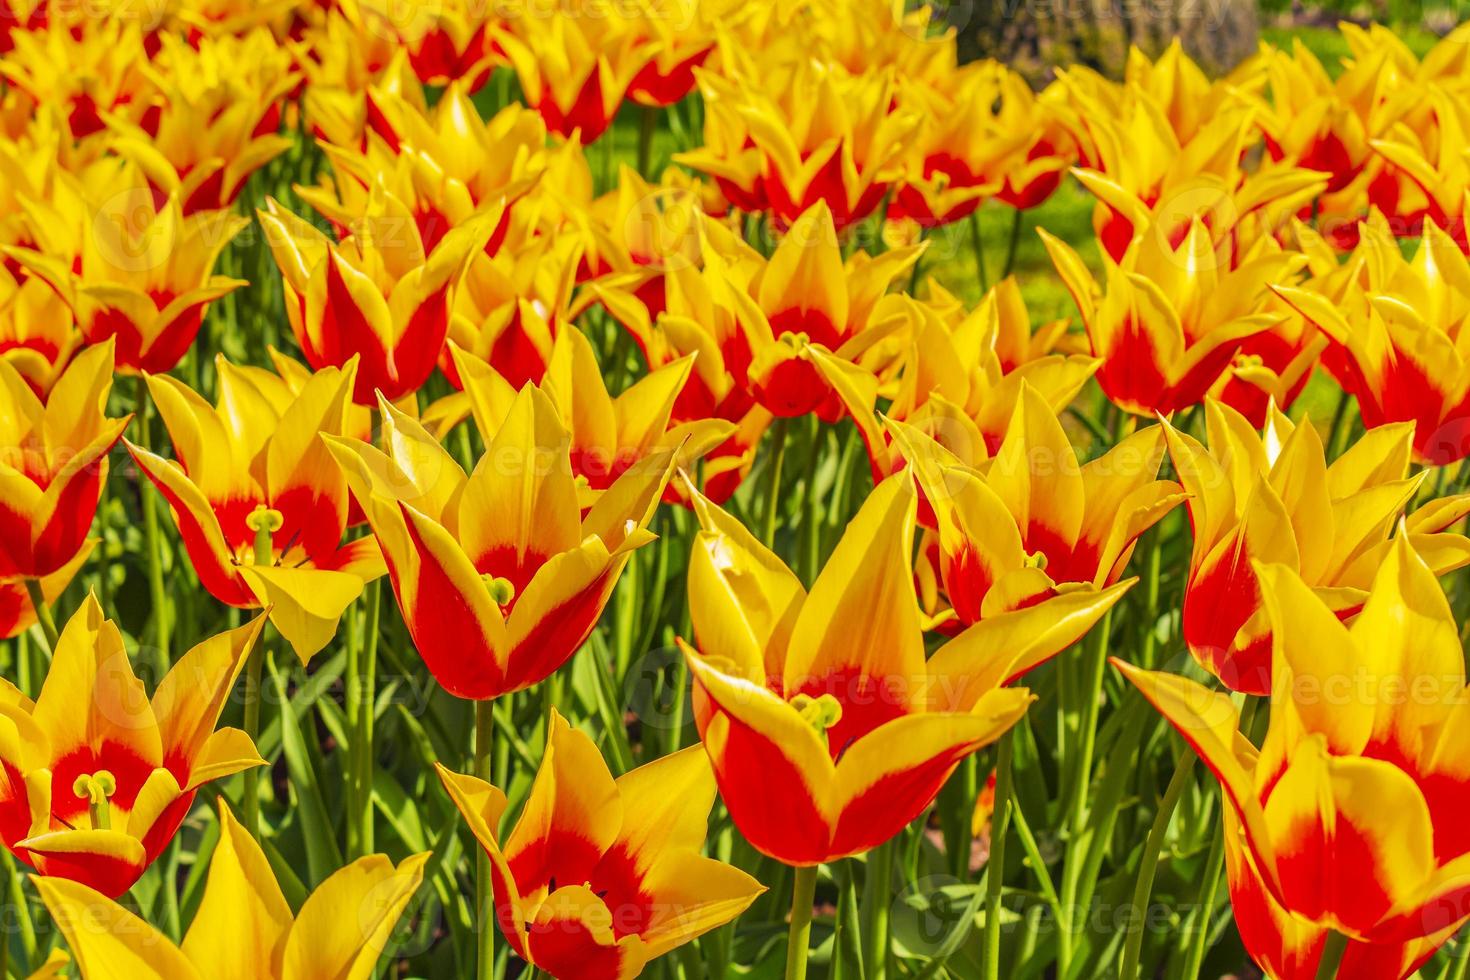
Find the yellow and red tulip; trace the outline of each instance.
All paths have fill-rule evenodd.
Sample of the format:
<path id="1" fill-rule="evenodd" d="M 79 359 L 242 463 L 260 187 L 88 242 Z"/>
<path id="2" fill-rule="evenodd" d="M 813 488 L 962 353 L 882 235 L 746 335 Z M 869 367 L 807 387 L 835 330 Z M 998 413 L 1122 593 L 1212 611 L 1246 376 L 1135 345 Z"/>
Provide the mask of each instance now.
<path id="1" fill-rule="evenodd" d="M 398 602 L 416 647 L 443 688 L 457 696 L 484 701 L 544 680 L 570 658 L 592 631 L 631 552 L 654 539 L 646 528 L 672 471 L 672 452 L 649 457 L 614 480 L 584 515 L 569 456 L 569 438 L 549 397 L 531 386 L 516 394 L 504 414 L 497 432 L 485 433 L 487 450 L 470 476 L 421 425 L 385 402 L 381 404 L 384 450 L 353 440 L 326 438 L 381 546 Z"/>
<path id="2" fill-rule="evenodd" d="M 1055 321 L 1032 332 L 1030 318 L 1016 279 L 1007 277 L 990 290 L 972 312 L 931 280 L 928 303 L 910 302 L 907 310 L 914 322 L 908 347 L 892 379 L 884 378 L 880 384 L 830 357 L 819 357 L 815 363 L 843 401 L 864 440 L 876 480 L 905 466 L 905 460 L 875 416 L 878 395 L 891 398 L 885 417 L 910 424 L 935 439 L 967 465 L 979 466 L 1000 448 L 1025 385 L 1034 389 L 1057 414 L 1072 402 L 1099 365 L 1095 358 L 1059 352 L 1067 346 L 1065 321 Z M 932 527 L 932 515 L 921 501 L 921 522 Z"/>
<path id="3" fill-rule="evenodd" d="M 704 72 L 700 77 L 707 108 L 704 148 L 674 155 L 674 160 L 712 177 L 732 204 L 746 211 L 769 211 L 778 227 L 789 226 L 818 203 L 825 205 L 838 229 L 845 229 L 872 214 L 903 172 L 902 153 L 920 123 L 919 113 L 898 106 L 892 70 L 853 75 L 834 65 L 816 63 L 802 57 L 787 65 L 763 66 L 763 82 L 724 79 Z"/>
<path id="4" fill-rule="evenodd" d="M 1391 528 L 1415 494 L 1424 474 L 1408 478 L 1411 429 L 1407 424 L 1372 430 L 1328 466 L 1320 437 L 1311 423 L 1294 424 L 1273 407 L 1262 435 L 1240 413 L 1213 401 L 1205 402 L 1209 448 L 1166 423 L 1167 447 L 1187 494 L 1195 540 L 1183 606 L 1183 636 L 1195 658 L 1231 689 L 1257 695 L 1270 692 L 1272 632 L 1251 562 L 1287 564 L 1345 619 L 1361 608 L 1374 571 L 1381 562 Z M 1470 563 L 1470 539 L 1443 530 L 1470 511 L 1470 495 L 1438 499 L 1407 518 L 1406 532 L 1440 574 Z"/>
<path id="5" fill-rule="evenodd" d="M 89 596 L 63 629 L 40 694 L 34 702 L 8 682 L 0 681 L 0 761 L 8 777 L 0 794 L 0 832 L 7 847 L 43 876 L 72 879 L 114 898 L 125 892 L 170 843 L 201 785 L 263 764 L 249 736 L 236 729 L 214 729 L 244 662 L 263 625 L 263 618 L 203 641 L 176 662 L 150 698 L 133 672 L 118 626 L 106 618 L 95 598 Z"/>
<path id="6" fill-rule="evenodd" d="M 113 344 L 109 341 L 82 351 L 61 375 L 43 401 L 8 359 L 0 359 L 0 580 L 46 578 L 72 565 L 85 544 L 109 469 L 108 456 L 132 417 L 114 419 L 106 416 L 106 401 L 112 385 Z"/>
<path id="7" fill-rule="evenodd" d="M 1037 390 L 1024 383 L 1006 436 L 994 458 L 974 469 L 919 430 L 891 421 L 897 447 L 907 458 L 933 512 L 938 533 L 938 569 L 950 610 L 930 609 L 938 625 L 967 626 L 988 617 L 1078 587 L 1101 589 L 1118 582 L 1138 538 L 1185 498 L 1177 483 L 1155 479 L 1164 456 L 1162 430 L 1153 425 L 1129 436 L 1098 458 L 1082 464 L 1054 410 Z"/>
<path id="8" fill-rule="evenodd" d="M 927 807 L 959 762 L 1003 733 L 1024 714 L 1032 698 L 1028 690 L 1004 685 L 1082 636 L 1128 587 L 1069 594 L 977 624 L 926 660 L 910 565 L 916 497 L 906 473 L 883 482 L 865 502 L 808 594 L 794 574 L 739 523 L 702 498 L 695 498 L 702 529 L 696 538 L 688 576 L 691 613 L 698 650 L 681 642 L 695 682 L 695 718 L 726 806 L 740 832 L 758 851 L 792 865 L 812 865 L 863 852 L 889 839 Z"/>
<path id="9" fill-rule="evenodd" d="M 1274 640 L 1270 726 L 1259 750 L 1238 732 L 1239 711 L 1229 698 L 1184 678 L 1116 663 L 1197 751 L 1219 781 L 1224 802 L 1226 863 L 1237 925 L 1246 949 L 1270 976 L 1286 980 L 1309 980 L 1316 975 L 1330 929 L 1348 938 L 1345 954 L 1335 975 L 1346 980 L 1398 980 L 1411 974 L 1470 916 L 1466 871 L 1470 856 L 1463 815 L 1469 789 L 1461 750 L 1466 711 L 1464 663 L 1457 624 L 1430 568 L 1401 533 L 1382 557 L 1361 612 L 1345 627 L 1333 606 L 1289 566 L 1256 566 Z"/>
<path id="10" fill-rule="evenodd" d="M 215 407 L 178 380 L 164 375 L 148 376 L 149 391 L 172 440 L 177 461 L 168 461 L 142 447 L 127 443 L 134 459 L 168 502 L 190 560 L 203 587 L 217 599 L 237 608 L 270 608 L 270 618 L 304 663 L 331 640 L 344 610 L 384 568 L 376 540 L 370 537 L 343 542 L 349 514 L 347 482 L 318 433 L 336 436 L 352 434 L 355 360 L 344 369 L 323 368 L 293 389 L 291 380 L 264 369 L 232 365 L 220 355 L 215 359 L 220 399 Z M 269 532 L 269 560 L 260 561 L 261 526 Z"/>
<path id="11" fill-rule="evenodd" d="M 1263 245 L 1238 264 L 1221 255 L 1202 219 L 1190 216 L 1178 241 L 1153 227 L 1138 235 L 1118 263 L 1104 255 L 1105 278 L 1101 287 L 1073 248 L 1045 232 L 1040 232 L 1059 274 L 1077 305 L 1095 357 L 1102 360 L 1095 377 L 1112 403 L 1134 414 L 1170 413 L 1198 404 L 1229 367 L 1245 340 L 1271 327 L 1283 315 L 1268 313 L 1269 283 L 1294 274 L 1307 260 Z"/>
<path id="12" fill-rule="evenodd" d="M 295 913 L 285 899 L 262 846 L 237 821 L 222 798 L 219 807 L 220 835 L 211 856 L 202 898 L 181 943 L 177 944 L 132 912 L 86 884 L 56 879 L 35 879 L 36 887 L 72 950 L 82 980 L 108 980 L 124 969 L 131 976 L 151 976 L 166 980 L 192 980 L 236 978 L 254 980 L 312 980 L 370 975 L 391 939 L 398 920 L 421 883 L 428 854 L 413 855 L 396 866 L 382 854 L 361 858 L 324 879 Z"/>
<path id="13" fill-rule="evenodd" d="M 507 836 L 498 831 L 508 805 L 504 792 L 485 781 L 438 766 L 440 780 L 491 860 L 496 918 L 514 953 L 549 974 L 567 980 L 633 980 L 650 961 L 737 917 L 766 889 L 738 868 L 701 855 L 717 786 L 699 745 L 665 756 L 614 779 L 591 738 L 573 728 L 553 707 L 542 762 L 521 815 Z"/>
<path id="14" fill-rule="evenodd" d="M 225 211 L 202 211 L 186 215 L 176 192 L 155 206 L 154 192 L 124 168 L 122 189 L 112 188 L 107 198 L 92 202 L 93 212 L 84 211 L 79 254 L 72 256 L 11 247 L 4 252 L 32 274 L 48 283 L 70 308 L 83 337 L 89 345 L 115 338 L 117 370 L 127 373 L 165 372 L 174 368 L 192 346 L 209 303 L 247 283 L 212 273 L 219 255 L 249 220 Z"/>
<path id="15" fill-rule="evenodd" d="M 411 214 L 390 196 L 375 193 L 366 214 L 338 243 L 270 198 L 258 216 L 282 274 L 289 322 L 307 360 L 314 368 L 341 367 L 354 357 L 360 358 L 353 397 L 358 404 L 372 405 L 376 392 L 393 401 L 415 392 L 431 375 L 448 334 L 454 295 L 471 255 L 481 250 L 493 230 L 494 221 L 486 214 L 445 234 L 432 249 L 426 248 Z"/>
<path id="16" fill-rule="evenodd" d="M 795 222 L 752 284 L 749 295 L 731 291 L 745 346 L 726 353 L 727 364 L 748 363 L 747 380 L 755 400 L 777 417 L 795 417 L 815 412 L 826 421 L 835 421 L 843 412 L 842 402 L 814 365 L 815 358 L 826 355 L 850 364 L 873 354 L 877 346 L 908 325 L 908 317 L 895 305 L 880 302 L 891 284 L 917 260 L 923 245 L 897 249 L 872 257 L 860 250 L 844 262 L 830 210 L 818 202 Z"/>
<path id="17" fill-rule="evenodd" d="M 248 176 L 292 145 L 292 140 L 278 134 L 281 101 L 298 81 L 289 55 L 266 29 L 261 29 L 239 38 L 201 39 L 196 48 L 177 36 L 162 34 L 154 65 L 162 82 L 158 111 L 150 113 L 144 124 L 106 115 L 112 133 L 111 148 L 140 167 L 159 199 L 177 195 L 184 215 L 232 207 Z M 252 66 L 254 75 L 242 71 L 242 66 Z"/>
<path id="18" fill-rule="evenodd" d="M 1277 292 L 1303 316 L 1329 336 L 1337 348 L 1334 361 L 1344 388 L 1356 397 L 1365 426 L 1372 428 L 1396 422 L 1412 422 L 1415 459 L 1431 465 L 1446 465 L 1470 456 L 1470 363 L 1461 351 L 1465 317 L 1470 313 L 1470 263 L 1447 232 L 1429 223 L 1414 258 L 1405 261 L 1393 238 L 1367 237 L 1369 228 L 1387 228 L 1387 223 L 1370 221 L 1349 279 L 1338 291 L 1359 286 L 1358 272 L 1364 276 L 1363 301 L 1346 306 L 1332 289 L 1275 287 Z"/>

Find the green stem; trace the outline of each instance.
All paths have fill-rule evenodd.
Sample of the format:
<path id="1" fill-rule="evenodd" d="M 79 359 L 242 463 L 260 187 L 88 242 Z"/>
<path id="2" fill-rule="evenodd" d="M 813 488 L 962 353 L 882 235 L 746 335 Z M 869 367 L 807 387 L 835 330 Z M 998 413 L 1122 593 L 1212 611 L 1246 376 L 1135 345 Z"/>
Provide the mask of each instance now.
<path id="1" fill-rule="evenodd" d="M 161 668 L 166 669 L 171 664 L 170 641 L 169 602 L 163 579 L 163 543 L 160 531 L 154 489 L 141 485 L 147 481 L 140 478 L 140 504 L 143 518 L 145 544 L 148 554 L 148 578 L 152 609 L 153 640 Z M 135 378 L 136 415 L 139 427 L 139 442 L 145 448 L 151 450 L 151 427 L 152 401 L 147 397 L 144 377 L 140 375 Z"/>
<path id="2" fill-rule="evenodd" d="M 488 853 L 478 847 L 476 882 L 476 911 L 478 918 L 478 980 L 494 980 L 494 943 L 496 923 L 491 863 Z M 493 781 L 491 765 L 494 731 L 493 700 L 475 701 L 474 775 L 487 782 Z"/>
<path id="3" fill-rule="evenodd" d="M 1443 975 L 1446 980 L 1464 980 L 1470 973 L 1470 935 L 1462 935 L 1459 946 L 1453 963 L 1449 965 Z"/>
<path id="4" fill-rule="evenodd" d="M 885 977 L 889 946 L 889 911 L 892 898 L 891 887 L 896 841 L 889 840 L 872 849 L 867 856 L 867 875 L 864 898 L 867 910 L 864 932 L 866 947 L 864 951 L 865 975 L 868 980 L 881 980 Z"/>
<path id="5" fill-rule="evenodd" d="M 1006 256 L 1001 277 L 1003 279 L 1010 276 L 1013 269 L 1021 234 L 1024 213 L 1023 209 L 1015 208 L 1013 212 L 1013 217 Z"/>
<path id="6" fill-rule="evenodd" d="M 976 268 L 976 272 L 982 294 L 989 290 L 989 279 L 985 263 L 983 239 L 980 228 L 977 209 L 968 216 L 968 222 L 971 234 L 972 246 Z"/>
<path id="7" fill-rule="evenodd" d="M 262 672 L 266 643 L 263 629 L 248 658 L 245 674 L 244 729 L 251 742 L 257 744 L 260 726 L 262 691 Z M 260 773 L 247 769 L 243 775 L 245 781 L 242 804 L 243 825 L 258 841 L 261 836 L 259 790 Z M 256 565 L 269 565 L 273 563 L 272 531 L 268 520 L 262 514 L 255 528 L 254 558 Z"/>
<path id="8" fill-rule="evenodd" d="M 1073 783 L 1070 789 L 1071 823 L 1074 833 L 1082 827 L 1086 817 L 1088 792 L 1093 758 L 1095 750 L 1099 715 L 1112 615 L 1110 609 L 1096 628 L 1095 640 L 1085 664 L 1086 670 L 1081 719 L 1078 730 L 1080 742 L 1076 764 L 1072 771 Z"/>
<path id="9" fill-rule="evenodd" d="M 786 980 L 806 980 L 812 917 L 818 866 L 808 867 L 796 867 L 795 870 L 785 975 Z"/>
<path id="10" fill-rule="evenodd" d="M 984 926 L 982 960 L 985 980 L 998 980 L 999 974 L 1001 913 L 1006 839 L 1009 828 L 1011 805 L 1013 734 L 1008 730 L 1000 739 L 997 750 L 996 781 L 990 838 L 990 849 L 986 864 L 986 901 L 987 909 Z"/>
<path id="11" fill-rule="evenodd" d="M 1333 417 L 1328 444 L 1329 450 L 1328 461 L 1335 460 L 1344 451 L 1353 426 L 1349 410 L 1353 397 L 1345 390 L 1341 392 Z"/>
<path id="12" fill-rule="evenodd" d="M 1196 761 L 1196 754 L 1191 748 L 1184 748 L 1177 762 L 1174 773 L 1166 789 L 1145 843 L 1133 893 L 1131 913 L 1128 917 L 1127 932 L 1119 973 L 1120 980 L 1132 980 L 1139 975 L 1139 964 L 1144 933 L 1144 921 L 1158 863 L 1171 819 L 1184 789 L 1190 781 Z"/>
<path id="13" fill-rule="evenodd" d="M 362 650 L 357 663 L 359 671 L 353 682 L 359 701 L 357 717 L 358 728 L 352 741 L 356 749 L 355 755 L 359 810 L 356 816 L 359 822 L 356 838 L 362 855 L 372 854 L 375 848 L 372 809 L 374 758 L 374 737 L 377 650 L 381 601 L 381 581 L 375 581 L 367 585 L 367 603 Z"/>
<path id="14" fill-rule="evenodd" d="M 1329 930 L 1323 949 L 1316 974 L 1316 980 L 1333 980 L 1338 974 L 1339 967 L 1347 947 L 1347 936 L 1335 930 Z"/>
<path id="15" fill-rule="evenodd" d="M 1199 893 L 1196 900 L 1198 914 L 1194 932 L 1190 940 L 1181 980 L 1198 980 L 1214 915 L 1215 901 L 1223 865 L 1224 847 L 1223 827 L 1218 827 L 1214 835 Z"/>
<path id="16" fill-rule="evenodd" d="M 637 152 L 637 166 L 640 175 L 646 179 L 651 179 L 652 146 L 657 126 L 657 115 L 659 110 L 651 106 L 644 106 L 641 113 L 638 145 Z"/>
<path id="17" fill-rule="evenodd" d="M 58 631 L 50 609 L 46 601 L 40 580 L 35 578 L 28 578 L 24 580 L 26 589 L 40 626 L 47 643 L 49 652 L 54 652 L 59 639 Z"/>
<path id="18" fill-rule="evenodd" d="M 762 541 L 769 548 L 774 548 L 774 543 L 781 488 L 781 479 L 789 425 L 787 418 L 777 418 L 773 426 L 772 439 L 774 444 L 769 476 L 767 498 Z"/>

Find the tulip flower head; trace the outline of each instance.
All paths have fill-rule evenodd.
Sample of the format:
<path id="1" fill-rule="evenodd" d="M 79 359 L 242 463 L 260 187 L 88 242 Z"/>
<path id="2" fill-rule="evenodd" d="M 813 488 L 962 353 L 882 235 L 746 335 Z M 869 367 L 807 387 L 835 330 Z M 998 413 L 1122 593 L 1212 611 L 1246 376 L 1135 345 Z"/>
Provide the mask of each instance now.
<path id="1" fill-rule="evenodd" d="M 752 282 L 749 296 L 732 292 L 746 350 L 726 354 L 727 362 L 748 359 L 747 381 L 756 400 L 776 417 L 798 417 L 815 411 L 825 421 L 836 421 L 843 413 L 842 401 L 815 366 L 816 358 L 827 354 L 842 362 L 856 363 L 910 322 L 901 309 L 879 302 L 888 289 L 917 259 L 924 246 L 897 249 L 872 257 L 860 250 L 844 262 L 828 207 L 819 203 L 802 215 L 779 244 L 767 265 Z"/>
<path id="2" fill-rule="evenodd" d="M 283 895 L 264 850 L 233 816 L 222 798 L 219 808 L 220 836 L 211 856 L 202 898 L 181 944 L 175 943 L 132 912 L 85 884 L 58 879 L 36 878 L 35 885 L 72 950 L 82 980 L 109 980 L 124 970 L 131 976 L 152 976 L 174 980 L 318 980 L 325 977 L 370 976 L 404 910 L 421 883 L 428 853 L 411 856 L 396 866 L 382 854 L 362 858 L 326 877 L 295 914 Z"/>
<path id="3" fill-rule="evenodd" d="M 9 849 L 43 876 L 72 879 L 115 899 L 127 890 L 170 843 L 202 784 L 263 764 L 249 737 L 237 729 L 214 727 L 263 623 L 263 618 L 201 642 L 177 661 L 149 699 L 133 671 L 118 626 L 105 618 L 96 598 L 89 596 L 63 629 L 39 697 L 33 702 L 7 681 L 0 685 L 0 758 L 9 777 L 0 799 L 0 833 Z"/>
<path id="4" fill-rule="evenodd" d="M 380 544 L 398 602 L 416 647 L 440 684 L 454 696 L 482 700 L 525 688 L 546 678 L 570 658 L 592 631 L 631 552 L 654 539 L 646 527 L 672 471 L 672 452 L 651 456 L 613 481 L 584 515 L 569 457 L 569 436 L 548 396 L 530 386 L 516 394 L 497 432 L 486 434 L 487 451 L 469 476 L 421 424 L 382 402 L 383 450 L 355 440 L 325 437 Z"/>
<path id="5" fill-rule="evenodd" d="M 988 617 L 1068 590 L 1104 588 L 1118 581 L 1139 537 L 1185 499 L 1177 483 L 1155 479 L 1164 454 L 1162 429 L 1154 425 L 1126 437 L 1101 457 L 1082 465 L 1055 412 L 1035 389 L 1024 385 L 1006 437 L 995 458 L 973 469 L 919 430 L 891 420 L 896 446 L 909 461 L 933 511 L 938 534 L 939 576 L 950 611 L 926 601 L 939 627 L 954 619 L 964 627 Z"/>
<path id="6" fill-rule="evenodd" d="M 1349 980 L 1399 980 L 1410 975 L 1470 917 L 1470 841 L 1462 815 L 1469 795 L 1461 737 L 1466 717 L 1465 674 L 1458 625 L 1429 565 L 1401 532 L 1382 557 L 1361 612 L 1350 626 L 1295 569 L 1279 564 L 1256 565 L 1273 636 L 1270 726 L 1259 750 L 1238 732 L 1239 712 L 1227 697 L 1182 677 L 1147 671 L 1114 661 L 1193 747 L 1219 781 L 1224 801 L 1226 863 L 1235 918 L 1246 949 L 1269 975 L 1284 980 L 1311 980 L 1317 973 L 1329 929 L 1348 937 L 1346 951 L 1336 976 Z"/>
<path id="7" fill-rule="evenodd" d="M 702 749 L 696 746 L 662 757 L 614 780 L 592 740 L 552 709 L 544 757 L 518 822 L 504 838 L 498 830 L 508 804 L 504 792 L 482 780 L 437 766 L 442 783 L 492 862 L 496 918 L 512 949 L 527 962 L 563 980 L 633 980 L 650 961 L 737 917 L 766 889 L 744 872 L 700 854 L 717 789 Z"/>
<path id="8" fill-rule="evenodd" d="M 1032 699 L 1029 690 L 1004 685 L 1078 639 L 1129 587 L 1067 595 L 979 623 L 926 660 L 910 565 L 915 498 L 907 473 L 880 483 L 853 520 L 809 594 L 783 563 L 735 520 L 702 498 L 694 498 L 702 529 L 696 538 L 689 573 L 689 598 L 697 649 L 680 641 L 694 679 L 695 718 L 724 801 L 738 829 L 757 850 L 789 864 L 805 867 L 864 852 L 892 837 L 928 806 L 956 766 L 968 755 L 997 738 L 1023 715 Z"/>
<path id="9" fill-rule="evenodd" d="M 0 580 L 48 577 L 72 563 L 85 544 L 109 468 L 107 456 L 132 418 L 111 419 L 105 413 L 113 375 L 113 343 L 108 341 L 79 353 L 59 378 L 44 401 L 8 359 L 0 359 L 0 515 Z"/>
<path id="10" fill-rule="evenodd" d="M 1470 361 L 1461 351 L 1464 322 L 1470 311 L 1470 262 L 1447 233 L 1430 224 L 1413 258 L 1405 260 L 1391 237 L 1384 241 L 1370 240 L 1365 233 L 1361 268 L 1367 280 L 1361 303 L 1345 306 L 1337 296 L 1310 283 L 1303 287 L 1275 286 L 1277 293 L 1332 340 L 1343 386 L 1356 397 L 1364 424 L 1368 429 L 1402 421 L 1414 424 L 1414 457 L 1427 465 L 1448 465 L 1470 456 Z M 1364 229 L 1388 227 L 1371 219 Z"/>
<path id="11" fill-rule="evenodd" d="M 1346 620 L 1361 608 L 1375 569 L 1383 562 L 1391 528 L 1412 499 L 1424 476 L 1408 477 L 1411 430 L 1404 424 L 1372 430 L 1329 466 L 1317 430 L 1309 423 L 1295 424 L 1272 407 L 1264 433 L 1258 434 L 1240 413 L 1213 401 L 1205 402 L 1209 448 L 1165 422 L 1168 449 L 1188 498 L 1194 542 L 1183 606 L 1183 636 L 1193 656 L 1232 690 L 1261 695 L 1271 691 L 1271 627 L 1250 562 L 1280 563 L 1291 568 Z M 1404 529 L 1440 575 L 1470 562 L 1470 539 L 1444 530 L 1470 511 L 1470 496 L 1461 495 L 1434 501 L 1407 517 Z"/>
<path id="12" fill-rule="evenodd" d="M 448 332 L 454 294 L 471 255 L 483 247 L 494 226 L 480 219 L 450 230 L 431 251 L 425 247 L 411 214 L 386 194 L 379 194 L 358 226 L 336 243 L 314 226 L 286 211 L 271 198 L 258 216 L 282 274 L 289 322 L 307 360 L 314 368 L 345 365 L 354 356 L 360 357 L 353 396 L 357 404 L 372 405 L 377 391 L 392 401 L 414 392 L 430 377 Z"/>
<path id="13" fill-rule="evenodd" d="M 5 253 L 33 275 L 49 284 L 68 305 L 87 344 L 116 338 L 116 368 L 123 373 L 161 373 L 174 369 L 193 343 L 210 303 L 247 283 L 212 273 L 220 253 L 249 221 L 227 211 L 201 211 L 186 215 L 177 192 L 155 205 L 155 193 L 135 174 L 123 169 L 121 190 L 113 189 L 87 213 L 78 255 L 67 257 L 31 249 L 9 248 Z"/>
<path id="14" fill-rule="evenodd" d="M 1236 266 L 1221 257 L 1202 219 L 1190 218 L 1177 242 L 1156 226 L 1137 236 L 1119 263 L 1104 255 L 1105 279 L 1100 287 L 1077 253 L 1058 238 L 1039 232 L 1062 278 L 1077 305 L 1095 356 L 1103 362 L 1095 375 L 1104 392 L 1117 406 L 1136 414 L 1171 413 L 1197 404 L 1221 377 L 1246 338 L 1270 328 L 1280 316 L 1265 312 L 1270 282 L 1291 274 L 1307 260 L 1267 250 Z"/>
<path id="15" fill-rule="evenodd" d="M 140 446 L 127 443 L 130 454 L 168 502 L 199 581 L 216 599 L 238 608 L 270 608 L 270 617 L 304 663 L 332 639 L 343 611 L 384 569 L 376 540 L 368 536 L 344 543 L 349 501 L 346 481 L 318 434 L 349 435 L 356 360 L 343 369 L 326 368 L 312 375 L 295 391 L 290 380 L 263 369 L 237 366 L 216 357 L 220 401 L 214 407 L 176 378 L 159 375 L 148 376 L 148 389 L 170 434 L 177 461 L 168 461 Z"/>
<path id="16" fill-rule="evenodd" d="M 674 424 L 670 422 L 675 402 L 690 379 L 696 356 L 692 354 L 649 372 L 614 398 L 608 391 L 591 342 L 573 325 L 559 332 L 542 389 L 556 408 L 561 423 L 570 434 L 570 462 L 573 474 L 583 488 L 579 496 L 587 508 L 624 473 L 654 457 L 673 455 L 676 467 L 691 470 L 701 457 L 735 433 L 735 423 L 709 418 Z M 455 348 L 454 355 L 480 433 L 491 439 L 504 422 L 500 412 L 514 404 L 515 388 L 486 363 Z"/>

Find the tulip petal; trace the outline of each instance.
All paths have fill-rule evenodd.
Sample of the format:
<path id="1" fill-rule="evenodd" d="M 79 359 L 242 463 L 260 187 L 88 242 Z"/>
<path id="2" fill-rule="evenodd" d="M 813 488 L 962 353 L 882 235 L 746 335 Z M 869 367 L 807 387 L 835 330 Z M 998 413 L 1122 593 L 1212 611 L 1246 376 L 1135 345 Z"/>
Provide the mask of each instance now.
<path id="1" fill-rule="evenodd" d="M 160 980 L 200 980 L 201 975 L 175 945 L 146 922 L 87 886 L 68 880 L 36 877 L 32 880 L 56 923 L 66 937 L 81 974 L 86 977 L 156 977 Z"/>
<path id="2" fill-rule="evenodd" d="M 382 854 L 363 857 L 330 875 L 305 901 L 286 940 L 281 968 L 281 980 L 316 980 L 327 977 L 343 980 L 370 980 L 400 916 L 420 886 L 428 853 L 412 855 L 396 866 Z"/>
<path id="3" fill-rule="evenodd" d="M 241 826 L 222 802 L 219 811 L 220 835 L 210 860 L 202 899 L 182 943 L 182 951 L 188 959 L 220 980 L 257 980 L 279 974 L 279 957 L 294 917 L 280 889 L 266 856 L 252 836 Z"/>
<path id="4" fill-rule="evenodd" d="M 349 605 L 361 594 L 364 584 L 361 578 L 352 574 L 306 567 L 297 568 L 260 565 L 241 565 L 239 570 L 261 606 L 270 610 L 269 618 L 296 653 L 303 666 L 335 637 L 341 617 Z"/>

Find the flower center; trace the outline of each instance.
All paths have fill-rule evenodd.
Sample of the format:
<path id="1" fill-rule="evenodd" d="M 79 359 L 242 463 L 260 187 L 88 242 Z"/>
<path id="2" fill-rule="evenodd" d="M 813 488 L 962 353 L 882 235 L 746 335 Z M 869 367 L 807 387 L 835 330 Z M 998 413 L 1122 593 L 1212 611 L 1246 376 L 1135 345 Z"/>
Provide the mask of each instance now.
<path id="1" fill-rule="evenodd" d="M 284 518 L 280 511 L 268 507 L 260 503 L 246 518 L 246 526 L 255 533 L 255 564 L 260 565 L 268 565 L 272 563 L 272 535 L 284 525 Z"/>
<path id="2" fill-rule="evenodd" d="M 485 583 L 491 597 L 496 603 L 502 607 L 508 606 L 515 597 L 515 588 L 513 583 L 507 578 L 485 574 L 480 577 Z"/>
<path id="3" fill-rule="evenodd" d="M 828 730 L 842 720 L 843 710 L 840 703 L 831 693 L 825 693 L 815 698 L 805 694 L 799 694 L 792 698 L 791 703 L 805 720 L 818 734 L 826 745 Z"/>
<path id="4" fill-rule="evenodd" d="M 116 792 L 116 784 L 114 776 L 108 770 L 100 770 L 94 773 L 79 775 L 73 785 L 74 794 L 79 798 L 87 800 L 93 830 L 110 830 L 110 814 L 109 797 Z"/>

